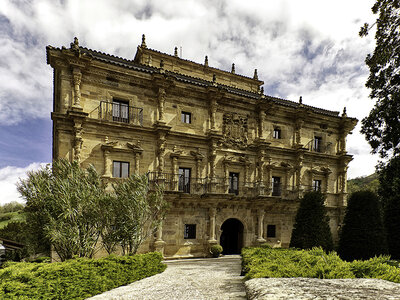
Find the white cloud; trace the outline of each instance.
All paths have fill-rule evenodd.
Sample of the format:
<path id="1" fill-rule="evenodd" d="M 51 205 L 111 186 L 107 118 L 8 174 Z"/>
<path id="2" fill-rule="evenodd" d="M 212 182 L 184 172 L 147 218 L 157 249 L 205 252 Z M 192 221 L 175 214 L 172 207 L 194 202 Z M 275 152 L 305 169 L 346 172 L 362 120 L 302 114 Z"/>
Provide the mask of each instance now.
<path id="1" fill-rule="evenodd" d="M 374 17 L 370 9 L 376 0 L 360 0 L 356 1 L 340 0 L 332 2 L 313 0 L 292 1 L 228 0 L 173 0 L 166 2 L 162 0 L 128 0 L 118 1 L 100 0 L 96 1 L 72 0 L 59 1 L 43 0 L 23 2 L 2 0 L 0 6 L 0 124 L 18 123 L 27 118 L 48 118 L 52 100 L 52 72 L 45 59 L 45 46 L 49 44 L 59 47 L 63 45 L 68 46 L 74 36 L 78 36 L 83 46 L 128 58 L 133 58 L 142 33 L 146 34 L 148 47 L 172 54 L 174 46 L 182 46 L 184 58 L 200 62 L 208 55 L 211 66 L 229 70 L 233 61 L 236 66 L 236 72 L 251 77 L 256 67 L 260 78 L 264 80 L 266 93 L 296 101 L 302 94 L 304 103 L 332 110 L 341 110 L 346 105 L 349 116 L 361 119 L 366 116 L 373 104 L 364 85 L 368 72 L 364 62 L 365 55 L 374 49 L 373 35 L 360 39 L 357 32 L 364 22 L 373 22 Z M 349 147 L 357 153 L 348 174 L 368 174 L 371 170 L 364 162 L 369 156 L 369 147 L 356 128 L 353 135 L 349 137 Z"/>
<path id="2" fill-rule="evenodd" d="M 19 180 L 27 178 L 26 172 L 30 171 L 34 171 L 39 169 L 40 167 L 46 165 L 43 163 L 33 163 L 24 168 L 20 168 L 13 166 L 8 166 L 0 169 L 0 205 L 10 202 L 15 201 L 22 203 L 24 203 L 24 201 L 20 196 L 19 192 L 17 190 L 16 185 Z"/>

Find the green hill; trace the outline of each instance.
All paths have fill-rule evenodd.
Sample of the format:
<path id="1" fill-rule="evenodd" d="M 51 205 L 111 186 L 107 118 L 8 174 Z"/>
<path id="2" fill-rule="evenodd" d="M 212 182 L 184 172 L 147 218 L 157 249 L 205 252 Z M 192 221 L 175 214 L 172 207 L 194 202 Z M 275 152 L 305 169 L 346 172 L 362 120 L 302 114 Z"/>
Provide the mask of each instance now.
<path id="1" fill-rule="evenodd" d="M 373 173 L 373 174 L 366 176 L 358 177 L 347 181 L 348 188 L 347 189 L 349 194 L 350 194 L 357 191 L 364 190 L 369 190 L 375 192 L 377 192 L 379 185 L 378 175 L 377 173 Z"/>

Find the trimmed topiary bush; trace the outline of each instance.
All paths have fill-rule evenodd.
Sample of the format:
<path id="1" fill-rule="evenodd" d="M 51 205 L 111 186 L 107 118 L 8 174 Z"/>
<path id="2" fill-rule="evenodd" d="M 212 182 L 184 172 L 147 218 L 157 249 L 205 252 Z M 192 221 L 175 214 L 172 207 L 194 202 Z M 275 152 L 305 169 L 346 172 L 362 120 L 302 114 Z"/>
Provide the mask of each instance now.
<path id="1" fill-rule="evenodd" d="M 73 259 L 58 263 L 24 263 L 6 262 L 0 272 L 0 299 L 83 299 L 144 278 L 165 271 L 166 265 L 161 263 L 162 257 L 161 253 L 149 253 L 132 256 L 118 256 L 112 255 L 106 258 L 96 260 L 83 258 Z"/>
<path id="2" fill-rule="evenodd" d="M 379 203 L 376 194 L 370 191 L 361 191 L 351 194 L 347 207 L 343 225 L 340 237 L 338 252 L 341 258 L 348 261 L 359 259 L 365 260 L 378 255 L 387 253 L 387 249 L 385 235 Z"/>
<path id="3" fill-rule="evenodd" d="M 329 218 L 326 213 L 326 209 L 324 205 L 325 198 L 323 194 L 319 192 L 310 192 L 305 194 L 303 198 L 300 201 L 300 205 L 297 212 L 290 242 L 290 247 L 305 249 L 310 249 L 314 247 L 321 247 L 328 251 L 333 249 L 333 243 L 329 223 Z"/>
<path id="4" fill-rule="evenodd" d="M 223 251 L 223 247 L 222 246 L 217 244 L 218 245 L 212 245 L 210 249 L 210 252 L 213 257 L 219 257 Z"/>

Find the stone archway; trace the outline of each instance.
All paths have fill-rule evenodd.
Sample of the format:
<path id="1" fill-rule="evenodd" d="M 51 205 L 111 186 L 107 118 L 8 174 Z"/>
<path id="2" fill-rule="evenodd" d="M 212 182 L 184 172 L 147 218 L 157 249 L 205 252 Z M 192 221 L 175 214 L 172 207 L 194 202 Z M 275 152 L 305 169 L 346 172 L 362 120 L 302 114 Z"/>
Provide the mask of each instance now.
<path id="1" fill-rule="evenodd" d="M 244 226 L 240 220 L 233 218 L 228 219 L 222 224 L 221 229 L 222 232 L 220 238 L 220 244 L 223 248 L 223 254 L 240 254 L 243 246 L 243 236 Z"/>

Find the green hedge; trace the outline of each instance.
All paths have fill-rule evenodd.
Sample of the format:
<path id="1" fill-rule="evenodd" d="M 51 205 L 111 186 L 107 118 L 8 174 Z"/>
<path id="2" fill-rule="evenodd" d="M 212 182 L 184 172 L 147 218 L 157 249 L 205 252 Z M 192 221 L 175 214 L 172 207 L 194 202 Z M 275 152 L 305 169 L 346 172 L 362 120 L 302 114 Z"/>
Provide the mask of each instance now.
<path id="1" fill-rule="evenodd" d="M 259 247 L 257 248 L 244 248 L 242 251 L 242 268 L 246 279 L 259 278 L 273 278 L 282 277 L 286 278 L 293 277 L 301 277 L 327 279 L 356 278 L 377 278 L 400 283 L 400 268 L 386 263 L 390 260 L 388 256 L 382 256 L 376 257 L 363 261 L 356 260 L 352 262 L 343 261 L 334 251 L 327 254 L 320 248 L 314 248 L 310 250 L 284 249 L 273 249 L 266 247 Z"/>
<path id="2" fill-rule="evenodd" d="M 144 278 L 164 271 L 167 266 L 161 263 L 162 257 L 161 253 L 148 253 L 131 256 L 118 256 L 112 255 L 106 258 L 96 260 L 92 259 L 79 258 L 57 263 L 19 263 L 11 262 L 5 263 L 4 268 L 0 270 L 0 299 L 83 299 Z"/>

